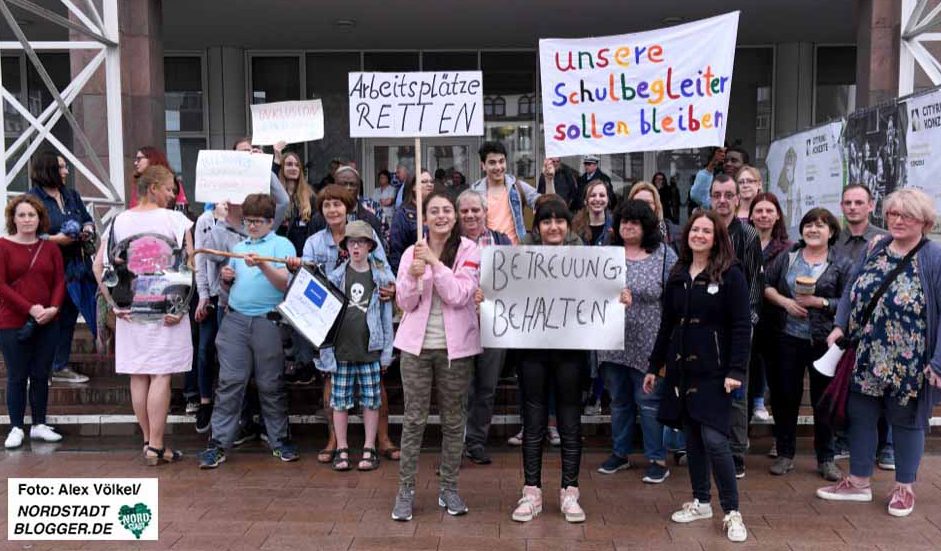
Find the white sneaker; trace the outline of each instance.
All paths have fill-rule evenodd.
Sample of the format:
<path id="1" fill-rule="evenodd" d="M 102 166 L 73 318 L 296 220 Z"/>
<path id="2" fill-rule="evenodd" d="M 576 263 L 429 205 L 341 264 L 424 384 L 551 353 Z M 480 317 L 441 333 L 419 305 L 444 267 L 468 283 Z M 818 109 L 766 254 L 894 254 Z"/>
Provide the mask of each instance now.
<path id="1" fill-rule="evenodd" d="M 674 512 L 671 517 L 674 522 L 681 523 L 689 523 L 697 520 L 713 518 L 713 510 L 710 503 L 701 504 L 696 498 L 691 502 L 684 503 L 681 510 Z"/>
<path id="2" fill-rule="evenodd" d="M 509 445 L 516 446 L 521 446 L 523 439 L 523 431 L 522 428 L 519 432 L 509 438 L 507 442 Z"/>
<path id="3" fill-rule="evenodd" d="M 772 417 L 769 411 L 765 407 L 756 408 L 753 412 L 753 420 L 763 423 L 767 423 L 772 422 Z"/>
<path id="4" fill-rule="evenodd" d="M 570 486 L 560 490 L 560 498 L 561 510 L 567 522 L 574 523 L 580 523 L 585 521 L 586 517 L 585 513 L 578 502 L 580 495 L 579 488 Z"/>
<path id="5" fill-rule="evenodd" d="M 44 424 L 40 424 L 38 425 L 32 425 L 30 432 L 30 438 L 35 440 L 36 439 L 48 442 L 57 442 L 62 439 L 62 435 L 56 433 L 52 427 Z"/>
<path id="6" fill-rule="evenodd" d="M 548 426 L 548 437 L 551 445 L 557 447 L 561 445 L 561 439 L 557 427 L 553 426 Z"/>
<path id="7" fill-rule="evenodd" d="M 726 531 L 728 539 L 733 542 L 744 542 L 747 538 L 747 532 L 740 512 L 736 511 L 731 511 L 723 518 L 723 526 Z"/>
<path id="8" fill-rule="evenodd" d="M 12 427 L 5 441 L 5 448 L 10 449 L 17 448 L 21 446 L 24 438 L 24 432 L 22 428 L 16 427 Z"/>
<path id="9" fill-rule="evenodd" d="M 78 384 L 89 382 L 89 377 L 75 371 L 69 367 L 63 368 L 65 369 L 51 372 L 50 381 L 54 382 L 58 382 Z"/>

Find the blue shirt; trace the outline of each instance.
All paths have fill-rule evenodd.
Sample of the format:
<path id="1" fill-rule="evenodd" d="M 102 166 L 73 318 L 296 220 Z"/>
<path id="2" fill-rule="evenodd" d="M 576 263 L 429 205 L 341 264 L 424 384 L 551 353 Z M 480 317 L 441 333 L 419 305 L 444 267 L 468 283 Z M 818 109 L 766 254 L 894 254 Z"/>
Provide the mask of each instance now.
<path id="1" fill-rule="evenodd" d="M 711 206 L 711 199 L 710 195 L 712 182 L 714 178 L 714 174 L 704 168 L 697 173 L 690 192 L 690 197 L 704 209 L 709 209 Z"/>
<path id="2" fill-rule="evenodd" d="M 250 316 L 262 316 L 273 310 L 283 300 L 284 292 L 276 288 L 258 267 L 248 267 L 242 259 L 231 259 L 230 266 L 236 273 L 235 280 L 229 294 L 229 306 L 242 314 Z M 273 231 L 258 240 L 248 239 L 240 242 L 233 247 L 232 251 L 239 254 L 254 253 L 260 256 L 283 257 L 290 257 L 296 254 L 295 246 L 287 238 L 276 235 Z"/>

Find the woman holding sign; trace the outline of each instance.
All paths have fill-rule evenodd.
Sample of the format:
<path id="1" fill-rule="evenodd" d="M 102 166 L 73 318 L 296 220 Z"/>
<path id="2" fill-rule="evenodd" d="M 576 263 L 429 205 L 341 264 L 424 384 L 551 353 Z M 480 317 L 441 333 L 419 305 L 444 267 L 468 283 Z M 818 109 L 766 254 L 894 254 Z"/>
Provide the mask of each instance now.
<path id="1" fill-rule="evenodd" d="M 674 522 L 686 523 L 713 517 L 709 473 L 710 465 L 725 516 L 723 522 L 729 541 L 738 542 L 747 539 L 747 532 L 740 514 L 734 464 L 729 443 L 729 434 L 733 392 L 741 387 L 747 364 L 751 330 L 747 283 L 743 272 L 736 261 L 725 225 L 713 211 L 696 211 L 684 228 L 680 257 L 670 274 L 664 293 L 662 319 L 643 385 L 645 394 L 652 394 L 659 384 L 663 388 L 658 419 L 667 426 L 684 428 L 687 444 L 689 470 L 694 498 L 671 516 Z"/>
<path id="2" fill-rule="evenodd" d="M 415 494 L 417 467 L 428 412 L 433 381 L 437 388 L 437 402 L 441 419 L 442 444 L 438 504 L 451 515 L 463 515 L 468 509 L 457 491 L 458 472 L 461 462 L 466 414 L 464 404 L 474 367 L 474 356 L 481 353 L 479 325 L 474 297 L 479 284 L 479 250 L 473 242 L 461 236 L 454 204 L 445 193 L 432 193 L 423 205 L 429 236 L 405 250 L 398 273 L 396 301 L 404 313 L 393 344 L 402 351 L 401 371 L 405 401 L 398 491 L 392 515 L 393 520 L 411 521 Z"/>

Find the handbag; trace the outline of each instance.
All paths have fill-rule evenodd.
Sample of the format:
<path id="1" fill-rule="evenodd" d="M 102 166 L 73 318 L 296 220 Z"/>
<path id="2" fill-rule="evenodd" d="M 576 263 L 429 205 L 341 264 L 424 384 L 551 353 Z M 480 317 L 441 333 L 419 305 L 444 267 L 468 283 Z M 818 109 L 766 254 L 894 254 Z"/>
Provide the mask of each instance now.
<path id="1" fill-rule="evenodd" d="M 836 343 L 844 351 L 836 367 L 834 375 L 818 402 L 817 406 L 825 415 L 831 427 L 839 429 L 845 428 L 847 424 L 846 407 L 848 401 L 850 384 L 856 364 L 856 350 L 859 344 L 858 339 L 851 339 L 845 336 Z M 890 286 L 911 261 L 915 254 L 927 243 L 928 239 L 922 239 L 916 247 L 912 249 L 884 279 L 880 286 L 874 294 L 864 310 L 860 325 L 862 327 L 866 326 L 879 301 Z"/>

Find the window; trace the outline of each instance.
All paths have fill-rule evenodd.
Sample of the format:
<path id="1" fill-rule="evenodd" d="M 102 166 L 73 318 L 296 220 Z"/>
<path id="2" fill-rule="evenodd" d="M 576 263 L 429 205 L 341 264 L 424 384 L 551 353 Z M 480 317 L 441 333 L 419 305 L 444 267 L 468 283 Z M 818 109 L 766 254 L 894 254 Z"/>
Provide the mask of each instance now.
<path id="1" fill-rule="evenodd" d="M 348 73 L 360 71 L 360 54 L 356 52 L 325 52 L 306 54 L 306 86 L 308 98 L 321 99 L 326 116 L 325 133 L 323 140 L 307 142 L 306 146 L 308 155 L 307 172 L 308 181 L 316 185 L 327 175 L 329 162 L 334 158 L 355 159 L 357 151 L 357 140 L 349 137 L 349 127 L 347 123 L 349 116 L 349 99 L 347 95 Z M 364 177 L 368 186 L 372 179 Z"/>
<path id="2" fill-rule="evenodd" d="M 843 117 L 854 111 L 856 107 L 856 48 L 852 46 L 819 46 L 816 50 L 816 59 L 814 117 L 816 125 L 832 119 Z"/>
<path id="3" fill-rule="evenodd" d="M 520 116 L 529 115 L 533 115 L 535 102 L 534 97 L 529 95 L 524 95 L 519 98 L 518 103 L 518 112 Z"/>
<path id="4" fill-rule="evenodd" d="M 508 152 L 507 169 L 532 184 L 536 183 L 537 176 L 536 146 L 533 133 L 540 121 L 536 121 L 533 102 L 537 92 L 537 74 L 538 58 L 534 51 L 483 51 L 480 55 L 480 64 L 482 72 L 485 98 L 484 113 L 485 139 L 503 142 Z"/>
<path id="5" fill-rule="evenodd" d="M 172 170 L 182 177 L 184 193 L 191 205 L 195 202 L 195 170 L 199 151 L 208 148 L 208 125 L 206 121 L 206 100 L 204 76 L 204 59 L 200 54 L 167 56 L 164 60 L 166 140 L 166 154 Z"/>

